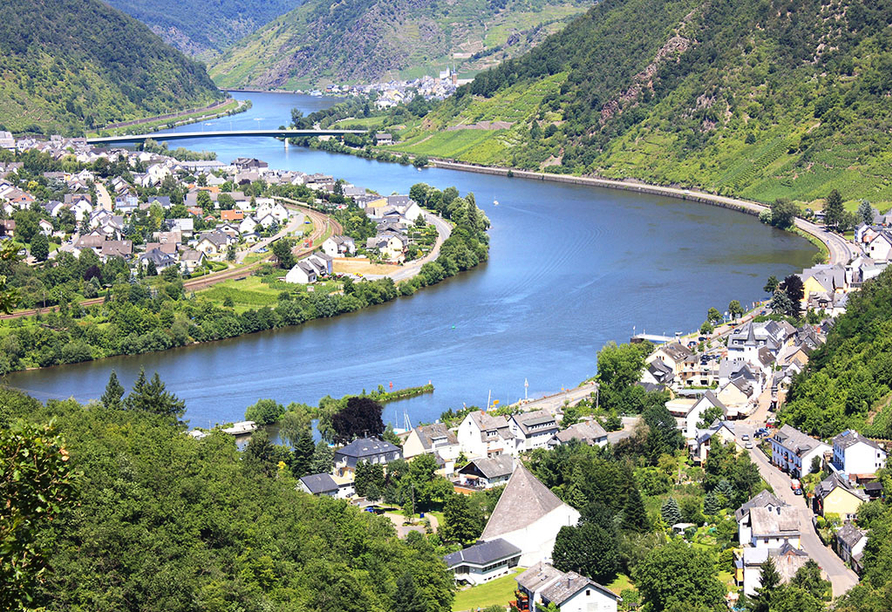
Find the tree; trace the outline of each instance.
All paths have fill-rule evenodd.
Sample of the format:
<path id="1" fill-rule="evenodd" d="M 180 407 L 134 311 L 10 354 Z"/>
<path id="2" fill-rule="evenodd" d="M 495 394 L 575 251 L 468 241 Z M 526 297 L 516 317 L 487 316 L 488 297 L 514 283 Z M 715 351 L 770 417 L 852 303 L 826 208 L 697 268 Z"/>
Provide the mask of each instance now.
<path id="1" fill-rule="evenodd" d="M 842 198 L 838 190 L 833 189 L 827 197 L 824 210 L 824 215 L 825 225 L 829 228 L 833 229 L 837 228 L 842 221 L 845 211 Z"/>
<path id="2" fill-rule="evenodd" d="M 770 205 L 771 215 L 771 224 L 781 229 L 787 229 L 793 226 L 799 211 L 797 207 L 793 202 L 786 198 L 778 198 Z"/>
<path id="3" fill-rule="evenodd" d="M 245 419 L 253 421 L 259 425 L 267 425 L 277 422 L 285 413 L 285 407 L 274 400 L 270 399 L 259 399 L 256 403 L 248 407 L 245 412 Z"/>
<path id="4" fill-rule="evenodd" d="M 243 454 L 243 464 L 248 472 L 259 474 L 268 477 L 274 477 L 278 471 L 279 455 L 274 445 L 272 444 L 266 431 L 261 429 L 256 431 L 252 434 Z"/>
<path id="5" fill-rule="evenodd" d="M 292 251 L 293 245 L 293 240 L 286 238 L 282 238 L 273 242 L 272 250 L 279 263 L 279 267 L 283 269 L 291 269 L 295 264 L 295 259 Z"/>
<path id="6" fill-rule="evenodd" d="M 712 490 L 707 493 L 704 498 L 703 511 L 707 516 L 713 516 L 718 514 L 722 508 L 721 504 L 716 491 Z"/>
<path id="7" fill-rule="evenodd" d="M 286 408 L 286 411 L 279 420 L 279 435 L 286 443 L 292 446 L 296 446 L 301 434 L 312 425 L 311 409 L 308 405 L 291 402 Z"/>
<path id="8" fill-rule="evenodd" d="M 698 429 L 708 429 L 716 419 L 721 419 L 724 417 L 724 413 L 721 407 L 717 406 L 709 406 L 702 414 L 697 426 Z"/>
<path id="9" fill-rule="evenodd" d="M 622 513 L 622 521 L 621 526 L 623 530 L 639 533 L 644 533 L 650 530 L 650 521 L 643 500 L 637 487 L 632 485 L 628 491 Z"/>
<path id="10" fill-rule="evenodd" d="M 791 274 L 785 278 L 781 286 L 784 292 L 790 300 L 791 306 L 789 313 L 791 316 L 798 317 L 800 314 L 800 304 L 804 297 L 804 287 L 803 282 L 800 276 L 795 274 Z"/>
<path id="11" fill-rule="evenodd" d="M 0 312 L 7 313 L 11 313 L 18 302 L 19 296 L 18 290 L 9 286 L 5 275 L 0 274 Z M 18 260 L 17 249 L 12 240 L 7 240 L 0 244 L 0 264 L 5 266 Z"/>
<path id="12" fill-rule="evenodd" d="M 464 547 L 470 545 L 478 539 L 484 529 L 484 519 L 479 507 L 471 504 L 469 496 L 458 494 L 452 494 L 447 500 L 443 508 L 444 521 L 440 528 L 439 535 L 446 540 L 459 543 Z"/>
<path id="13" fill-rule="evenodd" d="M 772 609 L 771 603 L 773 594 L 780 585 L 781 581 L 781 577 L 772 558 L 768 557 L 760 566 L 760 586 L 756 588 L 756 594 L 753 598 L 753 605 L 752 612 L 770 612 Z"/>
<path id="14" fill-rule="evenodd" d="M 778 279 L 773 275 L 769 276 L 763 289 L 767 293 L 773 295 L 778 288 L 780 283 Z"/>
<path id="15" fill-rule="evenodd" d="M 306 475 L 314 473 L 310 471 L 315 450 L 315 446 L 311 430 L 307 427 L 302 430 L 299 435 L 292 454 L 291 469 L 295 477 L 299 478 Z"/>
<path id="16" fill-rule="evenodd" d="M 724 319 L 722 315 L 716 308 L 712 307 L 708 309 L 707 317 L 707 321 L 714 324 L 719 323 Z"/>
<path id="17" fill-rule="evenodd" d="M 792 302 L 786 293 L 779 289 L 775 291 L 769 304 L 769 308 L 773 313 L 785 315 L 792 311 L 794 307 Z"/>
<path id="18" fill-rule="evenodd" d="M 45 556 L 53 543 L 51 538 L 40 538 L 40 533 L 50 522 L 58 519 L 66 512 L 73 498 L 73 476 L 68 463 L 69 456 L 62 439 L 51 425 L 44 426 L 15 422 L 9 427 L 0 428 L 0 497 L 3 501 L 3 508 L 0 512 L 0 587 L 0 608 L 7 610 L 29 610 L 40 606 L 37 600 L 38 585 L 45 580 L 48 568 Z"/>
<path id="19" fill-rule="evenodd" d="M 348 443 L 357 437 L 380 437 L 384 431 L 384 425 L 381 417 L 383 409 L 380 403 L 367 397 L 350 397 L 344 407 L 332 416 L 331 423 L 335 436 L 335 441 L 340 444 Z"/>
<path id="20" fill-rule="evenodd" d="M 166 385 L 161 381 L 157 371 L 153 376 L 150 382 L 146 381 L 145 373 L 142 368 L 138 377 L 124 403 L 126 409 L 147 412 L 162 416 L 178 419 L 182 418 L 185 413 L 185 403 L 174 395 L 166 391 Z"/>
<path id="21" fill-rule="evenodd" d="M 424 602 L 418 595 L 411 572 L 404 572 L 397 580 L 395 593 L 392 608 L 394 612 L 427 612 L 427 608 Z"/>
<path id="22" fill-rule="evenodd" d="M 587 521 L 577 526 L 563 526 L 557 534 L 552 555 L 554 567 L 565 572 L 574 571 L 600 582 L 607 583 L 614 579 L 620 568 L 620 560 L 617 545 L 617 535 L 613 530 L 598 525 L 592 522 Z"/>
<path id="23" fill-rule="evenodd" d="M 663 521 L 670 527 L 681 522 L 682 518 L 680 508 L 675 498 L 670 496 L 663 504 L 661 508 L 661 516 Z"/>
<path id="24" fill-rule="evenodd" d="M 869 201 L 863 199 L 859 205 L 856 214 L 860 223 L 867 225 L 872 225 L 874 216 L 873 209 Z"/>
<path id="25" fill-rule="evenodd" d="M 662 612 L 666 610 L 681 610 L 716 609 L 724 603 L 725 588 L 717 578 L 714 560 L 710 553 L 690 547 L 679 539 L 674 539 L 667 544 L 650 551 L 641 562 L 634 567 L 632 577 L 642 596 L 643 600 L 653 612 Z"/>
<path id="26" fill-rule="evenodd" d="M 797 572 L 791 580 L 790 584 L 801 588 L 807 591 L 814 597 L 820 601 L 828 591 L 831 586 L 830 582 L 822 578 L 822 571 L 819 565 L 813 559 L 809 559 Z"/>
<path id="27" fill-rule="evenodd" d="M 196 198 L 196 203 L 206 214 L 213 210 L 213 202 L 211 196 L 206 190 L 202 190 L 197 193 Z"/>
<path id="28" fill-rule="evenodd" d="M 729 303 L 728 310 L 729 314 L 733 319 L 737 319 L 743 315 L 745 311 L 741 304 L 738 300 L 733 300 Z"/>
<path id="29" fill-rule="evenodd" d="M 122 400 L 125 390 L 118 380 L 115 370 L 112 370 L 105 391 L 100 400 L 103 406 L 108 409 L 114 410 L 123 409 L 123 404 Z"/>
<path id="30" fill-rule="evenodd" d="M 802 588 L 791 584 L 777 589 L 772 595 L 770 612 L 822 612 L 827 609 L 823 601 Z"/>
<path id="31" fill-rule="evenodd" d="M 49 255 L 49 243 L 46 235 L 41 232 L 37 232 L 32 239 L 31 244 L 31 255 L 38 261 L 46 261 Z"/>
<path id="32" fill-rule="evenodd" d="M 563 410 L 563 416 L 560 425 L 561 429 L 566 429 L 571 426 L 577 424 L 580 420 L 580 412 L 578 407 L 574 405 L 568 405 Z"/>
<path id="33" fill-rule="evenodd" d="M 323 473 L 330 473 L 333 468 L 333 462 L 334 452 L 323 440 L 317 443 L 310 465 L 309 471 L 314 474 Z"/>

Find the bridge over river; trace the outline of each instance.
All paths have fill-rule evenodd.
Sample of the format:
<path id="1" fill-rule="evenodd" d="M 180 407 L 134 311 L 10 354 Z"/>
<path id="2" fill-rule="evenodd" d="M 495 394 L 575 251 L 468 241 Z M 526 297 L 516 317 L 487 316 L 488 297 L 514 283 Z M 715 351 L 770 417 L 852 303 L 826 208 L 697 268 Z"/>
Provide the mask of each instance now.
<path id="1" fill-rule="evenodd" d="M 339 129 L 323 130 L 273 129 L 254 129 L 252 130 L 211 131 L 155 133 L 90 138 L 86 141 L 91 144 L 109 144 L 143 142 L 149 139 L 160 141 L 191 139 L 241 137 L 267 137 L 282 138 L 316 136 L 343 136 L 348 134 L 359 135 L 367 133 L 363 130 L 349 130 Z"/>

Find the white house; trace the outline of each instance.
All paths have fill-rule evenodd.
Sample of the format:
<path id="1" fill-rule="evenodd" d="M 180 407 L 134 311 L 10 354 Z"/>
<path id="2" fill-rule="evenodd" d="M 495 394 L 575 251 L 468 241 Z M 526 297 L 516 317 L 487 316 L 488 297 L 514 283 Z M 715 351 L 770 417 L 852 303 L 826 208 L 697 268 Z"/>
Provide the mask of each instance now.
<path id="1" fill-rule="evenodd" d="M 481 535 L 481 541 L 489 541 L 500 538 L 520 548 L 522 552 L 520 562 L 521 566 L 529 567 L 536 563 L 550 561 L 557 534 L 561 527 L 576 525 L 580 517 L 579 512 L 563 502 L 537 479 L 522 465 L 517 465 Z"/>
<path id="2" fill-rule="evenodd" d="M 749 517 L 751 532 L 750 544 L 756 548 L 764 548 L 775 549 L 787 544 L 796 549 L 800 548 L 801 533 L 799 525 L 799 514 L 798 510 L 788 506 L 773 506 L 771 507 L 754 507 L 749 510 Z"/>
<path id="3" fill-rule="evenodd" d="M 707 391 L 704 395 L 699 398 L 688 411 L 684 417 L 683 426 L 683 431 L 686 439 L 691 440 L 697 438 L 697 426 L 700 421 L 707 410 L 711 408 L 717 408 L 721 410 L 722 420 L 728 416 L 728 409 L 711 391 Z"/>
<path id="4" fill-rule="evenodd" d="M 355 254 L 356 249 L 354 240 L 348 236 L 333 235 L 326 239 L 322 244 L 322 251 L 331 257 L 342 257 Z"/>
<path id="5" fill-rule="evenodd" d="M 423 454 L 432 454 L 443 461 L 445 473 L 450 474 L 452 473 L 455 460 L 459 455 L 461 451 L 456 435 L 452 432 L 441 422 L 428 425 L 415 427 L 406 438 L 403 444 L 404 459 L 408 459 Z"/>
<path id="6" fill-rule="evenodd" d="M 238 230 L 240 234 L 244 234 L 251 233 L 255 231 L 258 225 L 255 219 L 247 215 L 238 225 Z"/>
<path id="7" fill-rule="evenodd" d="M 556 433 L 548 442 L 548 446 L 551 448 L 568 443 L 572 440 L 577 440 L 582 443 L 591 446 L 606 446 L 608 440 L 606 431 L 595 419 L 582 421 Z"/>
<path id="8" fill-rule="evenodd" d="M 742 552 L 742 558 L 738 558 L 737 562 L 742 564 L 743 576 L 743 591 L 748 597 L 753 597 L 761 585 L 761 566 L 768 558 L 772 559 L 781 579 L 781 584 L 788 583 L 805 564 L 809 559 L 808 553 L 788 545 L 785 545 L 775 549 L 759 548 L 745 548 Z"/>
<path id="9" fill-rule="evenodd" d="M 330 474 L 325 473 L 304 476 L 298 479 L 302 490 L 313 495 L 323 495 L 331 497 L 337 497 L 340 490 L 339 486 L 335 481 Z"/>
<path id="10" fill-rule="evenodd" d="M 546 563 L 538 563 L 516 577 L 518 599 L 516 603 L 517 609 L 526 612 L 540 612 L 546 609 L 549 604 L 553 604 L 562 612 L 616 612 L 618 601 L 622 600 L 607 588 L 588 578 L 573 572 L 565 573 Z"/>
<path id="11" fill-rule="evenodd" d="M 481 542 L 459 551 L 445 555 L 444 560 L 447 566 L 453 573 L 457 582 L 473 585 L 477 585 L 502 576 L 508 575 L 513 568 L 517 567 L 522 551 L 516 546 L 502 539 L 496 539 L 488 542 Z"/>
<path id="12" fill-rule="evenodd" d="M 812 464 L 815 458 L 822 458 L 824 454 L 831 450 L 830 446 L 814 438 L 810 437 L 786 423 L 769 439 L 772 449 L 772 463 L 797 478 L 804 476 L 812 472 Z"/>
<path id="13" fill-rule="evenodd" d="M 517 464 L 511 455 L 498 455 L 491 458 L 485 457 L 478 457 L 468 462 L 457 471 L 458 484 L 476 488 L 488 489 L 506 484 L 512 475 Z"/>
<path id="14" fill-rule="evenodd" d="M 865 251 L 868 256 L 875 261 L 888 261 L 890 258 L 890 252 L 892 252 L 892 238 L 884 232 L 878 232 L 867 245 Z"/>
<path id="15" fill-rule="evenodd" d="M 765 508 L 771 510 L 787 506 L 787 504 L 768 491 L 763 490 L 748 501 L 735 511 L 735 518 L 738 524 L 739 544 L 743 546 L 751 543 L 753 538 L 752 526 L 750 514 L 754 508 Z"/>
<path id="16" fill-rule="evenodd" d="M 332 261 L 330 257 L 323 253 L 315 253 L 297 262 L 291 270 L 285 275 L 285 282 L 300 284 L 311 284 L 317 281 L 320 277 L 332 274 Z"/>
<path id="17" fill-rule="evenodd" d="M 517 453 L 518 441 L 511 430 L 507 419 L 503 416 L 490 416 L 487 412 L 477 411 L 466 416 L 459 426 L 457 436 L 460 446 L 468 457 L 491 457 L 502 454 L 514 455 Z"/>
<path id="18" fill-rule="evenodd" d="M 833 466 L 853 478 L 861 479 L 870 477 L 885 466 L 887 453 L 874 442 L 866 438 L 857 432 L 851 429 L 843 432 L 833 438 Z"/>
<path id="19" fill-rule="evenodd" d="M 522 451 L 528 451 L 538 448 L 544 448 L 551 439 L 559 430 L 555 417 L 545 410 L 539 410 L 511 415 L 509 419 L 509 428 L 518 441 L 518 448 Z"/>

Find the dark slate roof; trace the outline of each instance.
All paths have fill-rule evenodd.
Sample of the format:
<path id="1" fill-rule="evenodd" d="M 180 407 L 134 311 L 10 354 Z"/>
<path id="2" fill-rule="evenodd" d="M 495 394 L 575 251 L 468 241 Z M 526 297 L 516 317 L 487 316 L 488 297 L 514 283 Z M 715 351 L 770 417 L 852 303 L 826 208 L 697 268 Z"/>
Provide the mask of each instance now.
<path id="1" fill-rule="evenodd" d="M 435 442 L 440 442 L 445 440 L 445 443 L 451 445 L 458 444 L 458 441 L 454 433 L 450 431 L 444 423 L 435 423 L 428 425 L 415 427 L 416 433 L 422 445 L 426 450 L 430 450 L 434 445 Z"/>
<path id="2" fill-rule="evenodd" d="M 452 568 L 461 564 L 468 564 L 484 566 L 506 559 L 520 555 L 522 550 L 503 539 L 499 538 L 485 542 L 480 542 L 468 548 L 449 554 L 444 557 L 447 567 Z"/>
<path id="3" fill-rule="evenodd" d="M 462 473 L 469 472 L 472 465 L 489 480 L 510 475 L 514 470 L 514 460 L 512 456 L 508 455 L 498 455 L 491 458 L 476 458 L 459 470 Z"/>
<path id="4" fill-rule="evenodd" d="M 356 457 L 360 459 L 364 458 L 392 452 L 401 452 L 401 449 L 388 442 L 376 439 L 368 438 L 362 438 L 354 441 L 335 452 L 343 456 Z"/>
<path id="5" fill-rule="evenodd" d="M 845 543 L 850 549 L 856 545 L 866 534 L 851 523 L 847 523 L 836 532 L 837 539 Z"/>
<path id="6" fill-rule="evenodd" d="M 736 520 L 739 522 L 751 508 L 772 506 L 779 507 L 788 505 L 773 494 L 767 490 L 763 490 L 737 509 L 735 513 Z"/>
<path id="7" fill-rule="evenodd" d="M 330 474 L 317 474 L 304 476 L 300 478 L 301 481 L 312 494 L 320 494 L 334 491 L 338 491 L 339 487 Z"/>

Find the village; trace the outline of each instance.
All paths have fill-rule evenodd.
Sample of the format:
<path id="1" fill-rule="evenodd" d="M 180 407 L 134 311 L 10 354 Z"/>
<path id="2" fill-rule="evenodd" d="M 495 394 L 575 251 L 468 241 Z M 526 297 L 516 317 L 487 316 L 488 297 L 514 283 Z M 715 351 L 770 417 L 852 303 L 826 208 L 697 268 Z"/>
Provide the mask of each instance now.
<path id="1" fill-rule="evenodd" d="M 22 245 L 24 259 L 33 265 L 68 253 L 76 257 L 85 250 L 92 250 L 103 263 L 118 257 L 130 268 L 132 275 L 155 275 L 174 267 L 185 279 L 208 276 L 211 283 L 215 273 L 249 268 L 263 259 L 279 260 L 269 253 L 277 240 L 291 240 L 293 254 L 300 257 L 283 276 L 284 282 L 309 285 L 325 278 L 375 279 L 399 272 L 404 279 L 412 274 L 399 268 L 406 262 L 425 259 L 449 235 L 448 223 L 423 210 L 406 195 L 381 196 L 327 175 L 269 169 L 268 163 L 252 158 L 239 158 L 228 164 L 208 159 L 179 160 L 163 151 L 97 148 L 80 139 L 53 137 L 48 140 L 15 139 L 0 134 L 0 141 L 7 150 L 44 154 L 71 167 L 71 171 L 46 171 L 41 174 L 40 195 L 32 194 L 17 173 L 23 162 L 0 163 L 0 240 L 14 240 Z M 345 211 L 365 218 L 353 237 L 345 233 L 334 217 Z M 263 195 L 276 187 L 304 187 L 305 201 Z M 33 249 L 33 241 L 39 234 L 38 243 L 47 245 Z M 59 197 L 44 201 L 48 193 Z"/>

